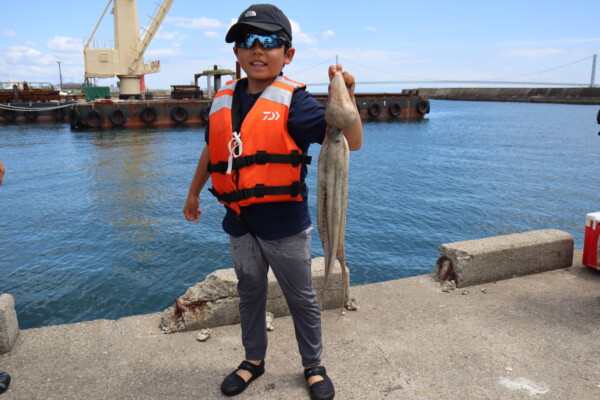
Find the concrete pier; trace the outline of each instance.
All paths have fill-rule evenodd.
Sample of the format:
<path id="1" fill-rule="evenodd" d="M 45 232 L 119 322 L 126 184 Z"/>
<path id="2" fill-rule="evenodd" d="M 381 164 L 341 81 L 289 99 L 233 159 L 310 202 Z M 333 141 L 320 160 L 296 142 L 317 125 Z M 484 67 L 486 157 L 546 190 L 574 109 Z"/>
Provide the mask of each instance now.
<path id="1" fill-rule="evenodd" d="M 413 399 L 444 400 L 495 399 L 594 400 L 600 398 L 600 273 L 580 266 L 581 252 L 576 250 L 572 267 L 445 292 L 429 275 L 352 287 L 350 296 L 357 299 L 359 309 L 340 317 L 338 310 L 324 311 L 323 316 L 324 353 L 323 362 L 336 386 L 337 399 Z M 22 330 L 14 350 L 0 357 L 0 369 L 10 373 L 13 379 L 9 391 L 0 396 L 1 400 L 26 399 L 138 399 L 151 400 L 221 399 L 220 382 L 243 359 L 239 324 L 215 328 L 207 342 L 196 342 L 195 331 L 164 335 L 159 328 L 159 313 L 148 315 Z M 237 399 L 308 399 L 290 317 L 275 318 L 275 330 L 269 333 L 270 346 L 266 360 L 266 372 Z"/>
<path id="2" fill-rule="evenodd" d="M 17 317 L 14 306 L 14 297 L 8 294 L 0 294 L 0 355 L 11 351 L 15 345 L 19 335 L 19 330 Z"/>
<path id="3" fill-rule="evenodd" d="M 485 283 L 567 267 L 571 265 L 574 248 L 574 239 L 569 233 L 554 229 L 546 229 L 473 240 L 442 244 L 439 249 L 440 256 L 437 261 L 434 273 L 435 278 L 440 281 L 451 280 L 455 282 L 457 287 L 462 287 Z"/>
<path id="4" fill-rule="evenodd" d="M 234 270 L 230 268 L 217 270 L 208 275 L 205 280 L 189 288 L 184 295 L 176 299 L 174 305 L 163 312 L 161 319 L 161 329 L 166 333 L 200 330 L 200 329 L 239 323 L 239 296 L 237 290 L 237 278 Z M 312 259 L 312 280 L 319 299 L 323 299 L 322 309 L 341 309 L 348 299 L 342 297 L 343 287 L 341 266 L 337 260 L 330 276 L 327 291 L 322 297 L 322 291 L 325 273 L 324 257 Z M 268 274 L 268 286 L 267 311 L 272 313 L 276 317 L 289 316 L 289 310 L 281 289 L 271 269 Z M 349 282 L 346 282 L 346 294 L 349 293 Z"/>

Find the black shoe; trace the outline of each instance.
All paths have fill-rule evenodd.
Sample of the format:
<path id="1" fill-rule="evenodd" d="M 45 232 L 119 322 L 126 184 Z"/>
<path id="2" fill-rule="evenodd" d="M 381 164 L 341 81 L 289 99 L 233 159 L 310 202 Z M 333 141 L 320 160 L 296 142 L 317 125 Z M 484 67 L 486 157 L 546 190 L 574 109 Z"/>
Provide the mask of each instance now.
<path id="1" fill-rule="evenodd" d="M 2 371 L 0 371 L 0 394 L 4 393 L 8 389 L 11 379 L 10 375 L 9 374 Z"/>
<path id="2" fill-rule="evenodd" d="M 335 394 L 335 390 L 332 382 L 328 376 L 327 376 L 325 367 L 319 366 L 310 368 L 306 368 L 304 372 L 304 376 L 308 384 L 308 379 L 313 376 L 322 376 L 324 380 L 316 382 L 309 386 L 310 395 L 312 400 L 330 400 L 334 398 Z"/>
<path id="3" fill-rule="evenodd" d="M 262 375 L 265 370 L 265 363 L 263 359 L 258 366 L 247 361 L 243 361 L 238 368 L 226 377 L 221 384 L 221 392 L 227 396 L 233 396 L 242 393 L 250 383 Z M 253 375 L 247 382 L 240 376 L 236 373 L 239 369 L 248 371 Z"/>

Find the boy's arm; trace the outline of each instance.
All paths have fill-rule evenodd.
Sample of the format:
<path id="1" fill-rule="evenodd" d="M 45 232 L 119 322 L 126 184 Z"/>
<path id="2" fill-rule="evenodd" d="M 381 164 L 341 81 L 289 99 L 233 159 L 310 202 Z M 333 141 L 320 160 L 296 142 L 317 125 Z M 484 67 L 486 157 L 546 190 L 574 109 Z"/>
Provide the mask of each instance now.
<path id="1" fill-rule="evenodd" d="M 5 173 L 5 168 L 1 161 L 0 163 L 0 185 L 1 185 L 3 181 L 3 177 Z"/>
<path id="2" fill-rule="evenodd" d="M 360 115 L 357 115 L 357 120 L 353 126 L 346 130 L 342 132 L 346 138 L 348 144 L 349 150 L 355 151 L 360 149 L 362 147 L 363 139 L 363 132 L 362 123 Z M 350 98 L 354 104 L 356 102 L 353 93 L 351 93 Z M 352 84 L 352 92 L 354 86 Z M 356 109 L 357 114 L 358 114 L 358 109 Z"/>
<path id="3" fill-rule="evenodd" d="M 358 150 L 362 147 L 363 139 L 363 133 L 362 122 L 357 108 L 355 108 L 357 116 L 357 120 L 353 126 L 343 132 L 348 144 L 349 150 Z M 351 100 L 354 104 L 356 103 L 354 95 L 355 79 L 353 75 L 346 71 L 342 72 L 342 74 Z M 336 71 L 342 71 L 342 65 L 337 63 L 337 66 L 329 66 L 329 77 L 331 80 Z"/>
<path id="4" fill-rule="evenodd" d="M 183 209 L 186 220 L 196 222 L 200 221 L 198 218 L 201 213 L 199 209 L 200 192 L 210 177 L 210 173 L 208 172 L 209 154 L 209 149 L 207 144 L 202 152 L 193 178 L 189 190 L 187 199 Z"/>

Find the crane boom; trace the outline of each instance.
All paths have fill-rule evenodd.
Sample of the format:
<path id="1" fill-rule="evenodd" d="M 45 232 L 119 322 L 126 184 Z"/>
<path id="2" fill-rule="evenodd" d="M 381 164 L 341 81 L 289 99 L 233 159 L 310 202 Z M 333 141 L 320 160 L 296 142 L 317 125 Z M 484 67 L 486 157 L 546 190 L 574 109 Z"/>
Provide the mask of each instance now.
<path id="1" fill-rule="evenodd" d="M 85 77 L 119 77 L 120 97 L 140 97 L 140 80 L 146 74 L 160 72 L 160 62 L 157 60 L 145 63 L 143 57 L 145 52 L 168 12 L 174 0 L 162 0 L 145 31 L 144 36 L 140 37 L 136 0 L 108 0 L 108 4 L 94 29 L 92 34 L 85 44 L 84 49 Z M 114 43 L 113 48 L 92 48 L 91 43 L 93 37 L 111 2 L 113 5 L 112 13 L 114 17 Z"/>
<path id="2" fill-rule="evenodd" d="M 143 55 L 166 16 L 174 0 L 163 0 L 162 4 L 160 4 L 148 27 L 145 30 L 145 34 L 138 42 L 132 54 L 132 65 L 130 66 L 130 70 L 135 70 L 133 66 L 137 64 Z"/>

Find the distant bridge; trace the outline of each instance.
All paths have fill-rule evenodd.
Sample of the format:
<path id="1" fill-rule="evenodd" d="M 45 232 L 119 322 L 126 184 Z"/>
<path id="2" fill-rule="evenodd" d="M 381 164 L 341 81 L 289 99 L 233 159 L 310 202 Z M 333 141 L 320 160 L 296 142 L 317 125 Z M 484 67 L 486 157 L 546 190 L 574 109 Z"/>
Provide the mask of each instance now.
<path id="1" fill-rule="evenodd" d="M 397 81 L 372 81 L 356 82 L 356 85 L 366 85 L 381 84 L 385 85 L 392 84 L 416 84 L 420 83 L 435 84 L 446 84 L 469 85 L 501 85 L 524 86 L 536 86 L 559 87 L 590 87 L 590 83 L 567 83 L 545 82 L 506 81 L 496 81 L 474 80 L 401 80 Z M 324 82 L 322 83 L 308 83 L 307 86 L 328 86 L 329 82 Z"/>
<path id="2" fill-rule="evenodd" d="M 419 78 L 420 79 L 402 80 L 372 81 L 355 82 L 359 85 L 420 84 L 482 85 L 494 85 L 501 86 L 505 85 L 516 86 L 524 86 L 528 87 L 533 86 L 556 87 L 595 87 L 595 76 L 597 55 L 595 54 L 567 64 L 537 72 L 521 75 L 492 80 L 446 80 Z M 593 58 L 590 83 L 575 83 L 553 82 L 541 82 L 519 81 L 505 80 L 510 79 L 521 78 L 566 67 L 589 59 Z M 390 73 L 389 71 L 385 71 L 358 63 L 351 60 L 344 60 L 354 64 L 374 70 L 386 73 Z M 296 74 L 318 66 L 324 64 L 330 60 L 328 59 L 304 70 L 295 73 Z M 328 86 L 328 82 L 306 84 L 312 86 Z M 335 64 L 338 64 L 338 55 L 335 59 Z"/>

